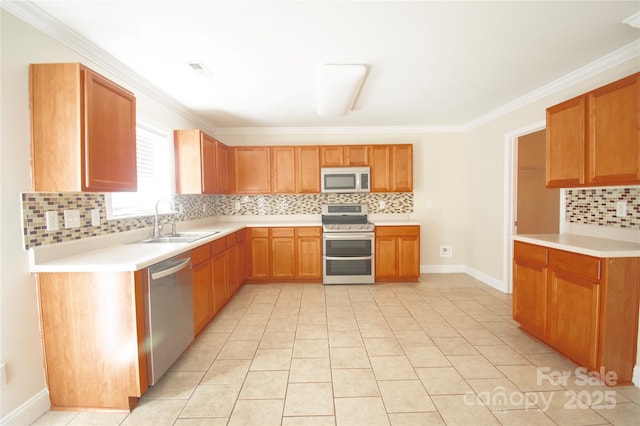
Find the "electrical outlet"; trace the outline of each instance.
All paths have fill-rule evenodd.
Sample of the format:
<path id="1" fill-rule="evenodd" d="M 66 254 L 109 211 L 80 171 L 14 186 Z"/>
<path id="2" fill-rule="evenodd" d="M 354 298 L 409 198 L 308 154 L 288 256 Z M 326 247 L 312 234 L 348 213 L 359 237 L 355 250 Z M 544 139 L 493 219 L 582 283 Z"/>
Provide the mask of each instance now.
<path id="1" fill-rule="evenodd" d="M 64 213 L 64 223 L 65 229 L 69 229 L 76 228 L 80 227 L 80 217 L 79 210 L 73 209 L 71 210 L 64 210 L 63 215 Z"/>
<path id="2" fill-rule="evenodd" d="M 0 386 L 3 386 L 7 384 L 8 380 L 6 370 L 6 365 L 7 364 L 3 363 L 1 364 L 0 365 Z"/>
<path id="3" fill-rule="evenodd" d="M 101 222 L 100 217 L 100 210 L 96 208 L 91 210 L 91 222 L 93 227 L 101 226 L 100 225 Z"/>
<path id="4" fill-rule="evenodd" d="M 626 201 L 618 201 L 616 204 L 616 217 L 626 217 L 627 215 L 627 205 Z"/>
<path id="5" fill-rule="evenodd" d="M 234 209 L 237 211 L 241 209 L 241 205 L 240 202 L 236 201 L 234 204 Z"/>
<path id="6" fill-rule="evenodd" d="M 386 207 L 386 202 L 384 200 L 380 200 L 379 203 L 379 208 L 381 209 L 385 209 Z"/>
<path id="7" fill-rule="evenodd" d="M 202 213 L 206 213 L 206 203 L 203 202 L 202 205 Z"/>
<path id="8" fill-rule="evenodd" d="M 46 211 L 46 229 L 49 231 L 54 231 L 59 229 L 58 216 L 58 215 L 57 211 Z"/>
<path id="9" fill-rule="evenodd" d="M 440 246 L 440 257 L 452 257 L 452 247 L 450 246 Z"/>
<path id="10" fill-rule="evenodd" d="M 180 214 L 184 214 L 184 209 L 183 204 L 179 204 L 179 212 Z"/>

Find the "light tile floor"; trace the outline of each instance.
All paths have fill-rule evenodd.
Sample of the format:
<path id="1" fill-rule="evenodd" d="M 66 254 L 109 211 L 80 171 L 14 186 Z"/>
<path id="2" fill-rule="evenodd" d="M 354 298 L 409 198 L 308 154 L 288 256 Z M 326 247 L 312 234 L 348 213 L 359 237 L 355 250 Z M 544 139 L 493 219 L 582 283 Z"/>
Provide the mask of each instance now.
<path id="1" fill-rule="evenodd" d="M 640 389 L 632 386 L 611 388 L 588 382 L 575 364 L 523 332 L 511 318 L 511 295 L 503 294 L 464 274 L 427 274 L 417 283 L 362 286 L 282 285 L 245 285 L 157 384 L 147 392 L 132 413 L 47 412 L 34 424 L 107 425 L 497 425 L 640 425 Z"/>

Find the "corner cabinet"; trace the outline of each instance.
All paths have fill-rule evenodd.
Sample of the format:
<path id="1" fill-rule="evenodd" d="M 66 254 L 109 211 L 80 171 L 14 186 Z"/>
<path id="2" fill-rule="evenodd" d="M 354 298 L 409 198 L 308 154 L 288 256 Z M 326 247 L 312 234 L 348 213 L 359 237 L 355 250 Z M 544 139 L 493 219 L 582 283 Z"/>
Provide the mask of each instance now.
<path id="1" fill-rule="evenodd" d="M 534 335 L 580 365 L 592 371 L 616 372 L 618 384 L 630 383 L 635 362 L 640 276 L 640 258 L 601 258 L 515 241 L 514 246 L 513 302 L 513 319 L 520 323 L 522 329 Z"/>
<path id="2" fill-rule="evenodd" d="M 547 109 L 546 174 L 546 186 L 550 188 L 608 185 L 633 185 L 640 184 L 640 72 L 632 75 Z"/>
<path id="3" fill-rule="evenodd" d="M 104 192 L 137 191 L 136 142 L 136 100 L 133 94 L 79 63 L 58 63 L 54 64 L 30 64 L 31 147 L 33 187 L 35 191 L 55 192 L 70 191 Z"/>
<path id="4" fill-rule="evenodd" d="M 415 282 L 419 280 L 420 270 L 420 226 L 375 226 L 375 282 L 393 282 L 408 281 Z"/>
<path id="5" fill-rule="evenodd" d="M 225 194 L 229 192 L 228 177 L 228 147 L 200 130 L 192 129 L 188 130 L 174 130 L 174 141 L 176 172 L 176 193 L 181 194 Z"/>

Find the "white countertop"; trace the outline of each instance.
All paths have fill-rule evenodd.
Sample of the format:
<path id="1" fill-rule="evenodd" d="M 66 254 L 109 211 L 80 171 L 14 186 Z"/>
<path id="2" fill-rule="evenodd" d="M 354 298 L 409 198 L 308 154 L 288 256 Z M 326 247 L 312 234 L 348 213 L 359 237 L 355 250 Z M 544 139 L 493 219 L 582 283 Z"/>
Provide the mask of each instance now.
<path id="1" fill-rule="evenodd" d="M 90 238 L 67 242 L 36 247 L 29 250 L 30 272 L 89 272 L 112 271 L 134 271 L 142 269 L 220 238 L 247 227 L 321 226 L 321 215 L 302 215 L 293 217 L 241 217 L 228 217 L 214 221 L 204 219 L 187 223 L 179 223 L 177 231 L 182 232 L 217 232 L 216 234 L 188 243 L 140 243 L 151 236 L 150 228 Z M 403 218 L 380 218 L 373 222 L 378 225 L 418 225 L 421 223 Z"/>
<path id="2" fill-rule="evenodd" d="M 514 235 L 514 240 L 566 251 L 602 258 L 640 257 L 640 242 L 633 242 L 609 239 L 573 234 L 529 234 L 525 235 Z"/>

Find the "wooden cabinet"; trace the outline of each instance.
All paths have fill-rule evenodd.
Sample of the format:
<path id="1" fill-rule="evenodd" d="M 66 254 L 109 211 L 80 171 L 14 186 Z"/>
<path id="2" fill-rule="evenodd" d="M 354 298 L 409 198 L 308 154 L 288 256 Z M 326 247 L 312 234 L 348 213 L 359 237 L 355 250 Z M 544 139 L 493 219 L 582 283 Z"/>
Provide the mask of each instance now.
<path id="1" fill-rule="evenodd" d="M 375 278 L 376 282 L 410 281 L 418 281 L 420 273 L 420 226 L 375 226 Z"/>
<path id="2" fill-rule="evenodd" d="M 337 145 L 333 146 L 320 146 L 320 153 L 321 167 L 361 166 L 369 166 L 369 157 L 368 153 L 369 147 L 366 145 L 350 145 L 348 146 Z"/>
<path id="3" fill-rule="evenodd" d="M 320 174 L 320 148 L 317 146 L 299 146 L 295 148 L 296 161 L 297 169 L 296 167 L 295 190 L 296 193 L 319 193 L 321 189 Z"/>
<path id="4" fill-rule="evenodd" d="M 410 144 L 402 144 L 400 145 L 374 145 L 370 146 L 369 162 L 371 169 L 371 192 L 409 192 L 413 191 L 413 146 Z"/>
<path id="5" fill-rule="evenodd" d="M 250 228 L 247 253 L 248 273 L 247 280 L 251 282 L 288 282 L 299 281 L 320 282 L 322 278 L 322 234 L 321 227 L 274 227 L 270 228 Z"/>
<path id="6" fill-rule="evenodd" d="M 225 240 L 226 239 L 223 238 L 215 240 L 211 243 L 211 256 L 212 284 L 213 298 L 212 296 L 213 309 L 215 315 L 224 305 L 230 296 L 228 293 L 227 284 L 228 277 L 227 272 L 226 245 Z"/>
<path id="7" fill-rule="evenodd" d="M 609 185 L 634 185 L 640 183 L 640 72 L 547 109 L 546 174 L 546 187 L 567 187 Z"/>
<path id="8" fill-rule="evenodd" d="M 521 324 L 523 328 L 541 339 L 547 334 L 547 274 L 548 252 L 546 248 L 520 242 L 515 242 L 514 247 L 513 276 L 514 283 L 513 288 L 513 318 Z"/>
<path id="9" fill-rule="evenodd" d="M 323 267 L 322 262 L 322 227 L 297 227 L 295 230 L 295 250 L 297 262 L 297 270 L 296 277 L 305 280 L 322 280 Z"/>
<path id="10" fill-rule="evenodd" d="M 129 410 L 136 406 L 137 399 L 147 390 L 147 371 L 145 345 L 145 327 L 143 301 L 143 282 L 147 280 L 146 271 L 128 272 L 115 272 L 104 271 L 80 273 L 38 273 L 37 278 L 38 293 L 46 379 L 52 409 L 67 410 L 90 409 L 117 410 Z"/>
<path id="11" fill-rule="evenodd" d="M 273 177 L 272 180 L 272 193 L 296 193 L 296 166 L 300 167 L 296 162 L 295 148 L 291 146 L 289 147 L 271 147 L 271 168 Z"/>
<path id="12" fill-rule="evenodd" d="M 229 194 L 229 169 L 228 165 L 229 147 L 198 129 L 174 131 L 174 140 L 176 171 L 176 192 L 180 194 Z"/>
<path id="13" fill-rule="evenodd" d="M 205 244 L 191 251 L 193 287 L 193 300 L 194 330 L 196 336 L 203 329 L 213 317 L 213 295 L 211 267 L 210 244 Z"/>
<path id="14" fill-rule="evenodd" d="M 77 62 L 56 64 L 30 64 L 31 147 L 33 187 L 35 191 L 55 192 L 72 191 L 106 192 L 137 191 L 136 139 L 136 100 L 133 94 Z"/>
<path id="15" fill-rule="evenodd" d="M 233 147 L 233 176 L 234 180 L 233 191 L 238 194 L 267 194 L 271 192 L 271 149 L 268 147 Z"/>
<path id="16" fill-rule="evenodd" d="M 275 146 L 271 148 L 271 163 L 270 167 L 272 175 L 271 183 L 272 181 L 271 193 L 283 193 L 287 194 L 302 193 L 320 193 L 320 185 L 319 147 L 315 146 Z"/>
<path id="17" fill-rule="evenodd" d="M 518 242 L 514 243 L 514 319 L 520 323 L 522 328 L 544 341 L 580 365 L 594 371 L 616 372 L 618 384 L 630 383 L 635 360 L 640 274 L 640 260 L 636 258 L 600 258 Z"/>

